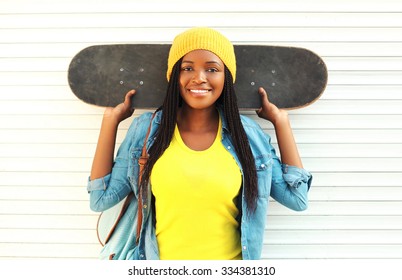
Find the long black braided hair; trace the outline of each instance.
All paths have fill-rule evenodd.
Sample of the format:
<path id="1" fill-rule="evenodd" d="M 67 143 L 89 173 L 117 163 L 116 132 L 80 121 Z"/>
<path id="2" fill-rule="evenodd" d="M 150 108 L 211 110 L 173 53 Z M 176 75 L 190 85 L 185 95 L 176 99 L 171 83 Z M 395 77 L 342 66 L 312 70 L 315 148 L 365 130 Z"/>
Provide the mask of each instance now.
<path id="1" fill-rule="evenodd" d="M 231 73 L 225 66 L 225 80 L 222 95 L 218 98 L 216 105 L 222 107 L 227 124 L 231 139 L 243 170 L 243 183 L 245 190 L 245 197 L 247 204 L 247 208 L 250 214 L 256 210 L 258 193 L 257 178 L 254 159 L 251 150 L 248 139 L 245 132 L 241 121 Z M 162 110 L 162 114 L 161 123 L 156 133 L 156 137 L 154 143 L 149 150 L 149 158 L 143 172 L 140 188 L 145 189 L 149 181 L 152 169 L 154 165 L 159 158 L 169 146 L 174 133 L 178 109 L 182 104 L 183 100 L 180 94 L 179 79 L 182 58 L 173 67 L 165 98 L 163 104 L 157 111 Z"/>

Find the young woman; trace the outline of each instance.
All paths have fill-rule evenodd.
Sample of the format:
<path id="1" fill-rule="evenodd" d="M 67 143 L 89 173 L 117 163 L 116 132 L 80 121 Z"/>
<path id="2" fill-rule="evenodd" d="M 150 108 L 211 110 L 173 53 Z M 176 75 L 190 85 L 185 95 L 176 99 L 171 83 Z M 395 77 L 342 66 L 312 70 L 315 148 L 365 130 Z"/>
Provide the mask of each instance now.
<path id="1" fill-rule="evenodd" d="M 264 89 L 259 89 L 262 105 L 256 113 L 261 118 L 269 121 L 274 125 L 281 157 L 277 156 L 270 142 L 270 137 L 264 133 L 258 124 L 246 117 L 240 115 L 233 86 L 236 76 L 236 62 L 233 46 L 229 40 L 217 31 L 209 28 L 192 28 L 178 35 L 174 40 L 169 54 L 167 76 L 169 82 L 165 100 L 151 121 L 151 113 L 145 113 L 134 120 L 114 160 L 114 149 L 117 129 L 120 122 L 133 114 L 131 98 L 135 93 L 134 89 L 127 93 L 124 102 L 114 108 L 106 108 L 88 185 L 91 207 L 94 211 L 104 211 L 124 199 L 132 190 L 138 199 L 139 188 L 143 193 L 143 221 L 138 246 L 135 245 L 136 201 L 120 222 L 118 236 L 104 247 L 102 256 L 111 256 L 115 259 L 259 259 L 261 255 L 269 196 L 293 210 L 300 211 L 307 208 L 307 193 L 311 183 L 311 174 L 304 169 L 294 140 L 287 113 L 270 102 Z M 152 128 L 147 145 L 149 159 L 144 169 L 142 183 L 138 186 L 138 161 L 149 124 Z"/>

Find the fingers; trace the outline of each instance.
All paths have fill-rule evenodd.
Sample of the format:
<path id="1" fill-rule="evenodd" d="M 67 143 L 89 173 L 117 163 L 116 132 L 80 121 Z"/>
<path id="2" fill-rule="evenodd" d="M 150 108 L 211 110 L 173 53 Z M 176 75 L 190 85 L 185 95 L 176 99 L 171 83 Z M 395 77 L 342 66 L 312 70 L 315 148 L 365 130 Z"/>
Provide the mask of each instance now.
<path id="1" fill-rule="evenodd" d="M 260 87 L 258 90 L 258 92 L 261 97 L 261 107 L 257 110 L 256 111 L 257 114 L 260 114 L 267 105 L 268 103 L 269 105 L 268 97 L 266 91 L 265 92 L 264 88 Z"/>
<path id="2" fill-rule="evenodd" d="M 135 95 L 136 90 L 135 92 L 135 90 L 131 90 L 126 93 L 124 103 L 131 103 L 131 98 L 134 94 Z"/>
<path id="3" fill-rule="evenodd" d="M 259 89 L 259 93 L 262 99 L 262 101 L 261 99 L 262 103 L 267 102 L 269 102 L 268 95 L 264 88 L 260 87 Z"/>
<path id="4" fill-rule="evenodd" d="M 127 92 L 125 96 L 124 104 L 128 109 L 129 107 L 131 111 L 134 111 L 134 108 L 132 106 L 132 96 L 134 96 L 136 92 L 135 90 L 131 90 Z"/>

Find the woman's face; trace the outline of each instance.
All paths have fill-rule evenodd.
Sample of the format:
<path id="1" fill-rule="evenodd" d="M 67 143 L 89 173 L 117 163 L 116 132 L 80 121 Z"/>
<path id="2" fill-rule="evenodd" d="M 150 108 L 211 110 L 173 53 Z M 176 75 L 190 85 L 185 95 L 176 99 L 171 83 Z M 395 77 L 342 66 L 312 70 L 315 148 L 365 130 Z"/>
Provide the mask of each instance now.
<path id="1" fill-rule="evenodd" d="M 185 55 L 182 60 L 179 79 L 180 87 L 180 93 L 186 104 L 193 109 L 205 109 L 213 106 L 222 93 L 224 85 L 225 76 L 224 71 L 224 64 L 218 56 L 211 52 L 206 50 L 194 50 Z"/>

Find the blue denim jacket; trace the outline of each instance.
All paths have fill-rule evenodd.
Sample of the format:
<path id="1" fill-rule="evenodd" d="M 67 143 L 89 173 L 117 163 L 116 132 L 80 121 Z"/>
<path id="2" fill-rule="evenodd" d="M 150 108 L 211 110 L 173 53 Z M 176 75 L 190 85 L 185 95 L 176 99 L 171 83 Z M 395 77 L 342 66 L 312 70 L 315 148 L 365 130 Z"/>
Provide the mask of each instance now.
<path id="1" fill-rule="evenodd" d="M 262 250 L 267 210 L 270 196 L 283 205 L 295 211 L 301 211 L 307 208 L 308 201 L 307 194 L 312 178 L 311 174 L 305 170 L 292 166 L 282 164 L 270 142 L 270 137 L 266 135 L 256 122 L 245 116 L 241 116 L 241 120 L 250 143 L 256 166 L 258 179 L 258 198 L 256 212 L 248 214 L 243 187 L 241 197 L 241 217 L 239 218 L 241 234 L 242 259 L 260 259 Z M 103 211 L 113 206 L 123 199 L 133 190 L 138 199 L 137 187 L 138 161 L 141 154 L 144 138 L 152 116 L 150 112 L 135 118 L 128 131 L 126 136 L 119 149 L 111 173 L 102 178 L 89 181 L 87 189 L 90 193 L 90 208 L 95 211 Z M 135 246 L 137 215 L 137 202 L 135 198 L 115 231 L 113 239 L 106 244 L 101 253 L 101 258 L 107 258 L 114 253 L 113 259 L 159 259 L 158 247 L 155 232 L 155 218 L 151 204 L 151 189 L 148 185 L 147 195 L 143 199 L 143 224 L 138 246 Z M 220 112 L 222 119 L 222 143 L 227 150 L 234 158 L 242 171 L 239 160 L 234 150 L 223 114 Z M 147 145 L 148 149 L 155 141 L 155 134 L 160 123 L 162 113 L 158 112 L 152 122 L 151 132 Z"/>

